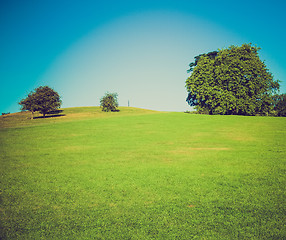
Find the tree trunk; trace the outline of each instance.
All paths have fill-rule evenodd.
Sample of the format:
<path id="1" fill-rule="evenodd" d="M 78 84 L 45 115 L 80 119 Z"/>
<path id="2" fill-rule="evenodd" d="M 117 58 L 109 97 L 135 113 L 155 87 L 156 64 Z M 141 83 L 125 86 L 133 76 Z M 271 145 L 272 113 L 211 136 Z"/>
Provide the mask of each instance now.
<path id="1" fill-rule="evenodd" d="M 31 111 L 31 119 L 34 119 L 34 113 L 35 112 Z"/>

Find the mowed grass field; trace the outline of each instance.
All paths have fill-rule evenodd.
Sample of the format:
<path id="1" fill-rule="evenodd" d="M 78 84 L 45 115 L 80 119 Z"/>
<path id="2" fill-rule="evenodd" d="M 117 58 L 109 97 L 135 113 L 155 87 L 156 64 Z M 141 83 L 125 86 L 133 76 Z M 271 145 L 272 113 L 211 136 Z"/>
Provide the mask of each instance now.
<path id="1" fill-rule="evenodd" d="M 104 113 L 97 107 L 63 109 L 62 116 L 29 120 L 29 113 L 19 113 L 0 117 L 0 239 L 286 239 L 285 219 L 286 213 L 285 199 L 286 137 L 286 118 L 229 116 L 213 116 L 166 112 L 157 112 L 132 108 L 122 107 L 120 112 Z"/>

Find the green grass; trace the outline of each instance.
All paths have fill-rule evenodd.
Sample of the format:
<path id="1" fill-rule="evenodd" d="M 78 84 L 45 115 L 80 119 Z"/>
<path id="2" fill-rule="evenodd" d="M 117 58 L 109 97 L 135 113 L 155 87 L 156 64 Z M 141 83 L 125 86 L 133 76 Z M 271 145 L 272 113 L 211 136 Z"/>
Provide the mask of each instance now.
<path id="1" fill-rule="evenodd" d="M 0 239 L 286 239 L 285 220 L 285 180 L 286 118 L 194 115 L 181 113 L 157 112 L 132 108 L 123 108 L 117 113 L 102 113 L 99 108 L 64 108 L 64 116 L 30 120 L 28 113 L 12 114 L 0 119 Z"/>

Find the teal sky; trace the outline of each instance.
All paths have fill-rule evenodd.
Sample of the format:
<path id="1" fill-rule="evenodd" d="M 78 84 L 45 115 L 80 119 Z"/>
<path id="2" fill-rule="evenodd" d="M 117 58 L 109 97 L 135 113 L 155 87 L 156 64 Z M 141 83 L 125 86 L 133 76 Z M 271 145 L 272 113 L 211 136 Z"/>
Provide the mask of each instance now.
<path id="1" fill-rule="evenodd" d="M 86 106 L 99 106 L 99 100 L 106 91 L 118 93 L 120 106 L 127 106 L 129 100 L 131 106 L 157 110 L 182 111 L 190 109 L 185 101 L 187 94 L 184 81 L 188 78 L 188 65 L 196 55 L 223 48 L 248 42 L 261 47 L 260 56 L 276 79 L 281 80 L 281 93 L 286 93 L 286 47 L 285 17 L 286 4 L 285 0 L 259 1 L 246 0 L 238 1 L 191 1 L 167 1 L 128 1 L 64 0 L 60 1 L 12 0 L 6 1 L 0 0 L 0 73 L 1 87 L 0 112 L 16 112 L 21 109 L 17 103 L 36 87 L 43 85 L 50 85 L 62 96 L 63 107 Z"/>

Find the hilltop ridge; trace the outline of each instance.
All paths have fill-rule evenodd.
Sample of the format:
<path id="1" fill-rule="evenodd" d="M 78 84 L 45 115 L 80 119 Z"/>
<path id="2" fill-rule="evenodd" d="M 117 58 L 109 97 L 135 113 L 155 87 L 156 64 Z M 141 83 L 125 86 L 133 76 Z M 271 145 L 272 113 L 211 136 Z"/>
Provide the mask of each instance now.
<path id="1" fill-rule="evenodd" d="M 119 116 L 148 114 L 161 113 L 160 111 L 151 110 L 133 107 L 120 107 L 118 112 L 103 112 L 100 107 L 96 106 L 97 107 L 78 107 L 62 108 L 55 112 L 46 116 L 44 119 L 40 113 L 36 112 L 33 120 L 29 118 L 31 118 L 31 113 L 28 111 L 18 112 L 0 116 L 0 128 L 18 127 L 25 126 L 29 126 L 57 122 L 66 121 L 70 121 L 78 119 L 99 118 L 107 118 Z"/>

